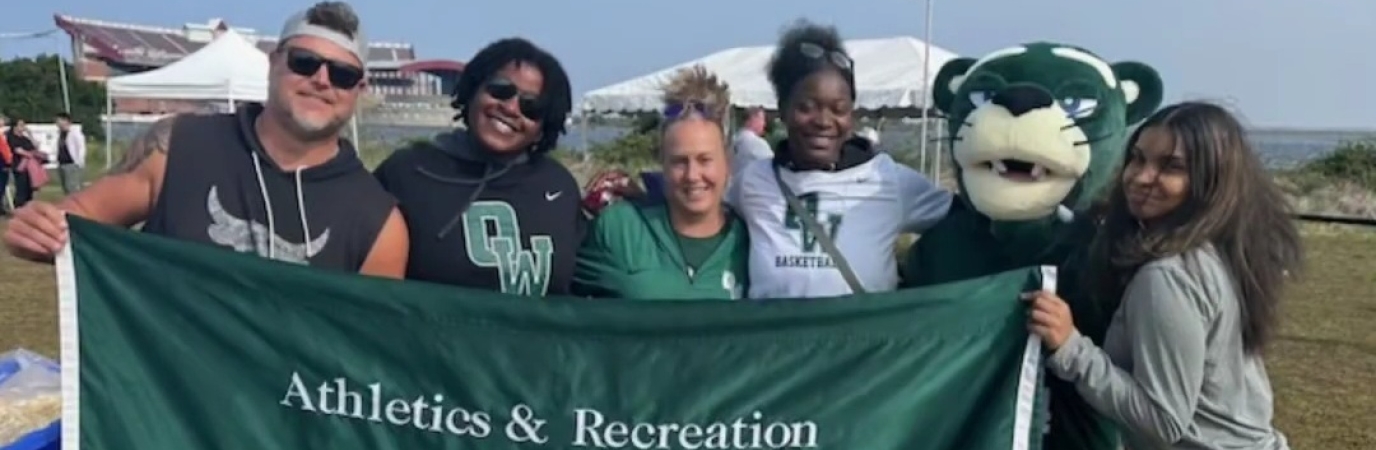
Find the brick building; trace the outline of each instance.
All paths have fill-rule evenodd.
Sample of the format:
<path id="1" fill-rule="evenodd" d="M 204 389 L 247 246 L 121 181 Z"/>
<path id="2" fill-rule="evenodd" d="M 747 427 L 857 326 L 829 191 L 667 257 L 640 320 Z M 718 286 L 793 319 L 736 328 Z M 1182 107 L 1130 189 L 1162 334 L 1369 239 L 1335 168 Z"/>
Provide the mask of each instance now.
<path id="1" fill-rule="evenodd" d="M 109 77 L 146 71 L 162 67 L 195 51 L 212 40 L 229 26 L 223 19 L 212 19 L 203 24 L 188 23 L 176 28 L 119 23 L 55 14 L 55 25 L 70 36 L 72 53 L 75 57 L 76 76 L 89 81 L 102 82 Z M 419 59 L 413 45 L 404 43 L 372 42 L 368 56 L 369 88 L 373 102 L 380 103 L 379 109 L 404 111 L 408 114 L 425 113 L 433 109 L 435 114 L 450 115 L 447 97 L 464 66 L 458 61 L 435 59 Z M 115 114 L 153 115 L 206 109 L 215 106 L 192 101 L 132 99 L 114 99 Z M 259 33 L 253 29 L 234 27 L 235 32 L 256 40 L 256 45 L 267 53 L 276 47 L 276 35 Z"/>

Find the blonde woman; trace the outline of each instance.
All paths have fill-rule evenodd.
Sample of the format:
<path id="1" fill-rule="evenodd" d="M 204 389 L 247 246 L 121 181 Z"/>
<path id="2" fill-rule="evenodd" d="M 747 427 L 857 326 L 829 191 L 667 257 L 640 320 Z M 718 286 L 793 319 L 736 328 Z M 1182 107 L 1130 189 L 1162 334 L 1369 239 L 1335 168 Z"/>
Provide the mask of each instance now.
<path id="1" fill-rule="evenodd" d="M 723 202 L 731 172 L 722 121 L 729 106 L 728 88 L 701 66 L 681 71 L 665 88 L 659 155 L 664 181 L 663 202 L 620 201 L 600 212 L 579 254 L 574 280 L 574 291 L 585 295 L 653 300 L 692 299 L 738 300 L 745 291 L 749 246 L 746 227 Z"/>

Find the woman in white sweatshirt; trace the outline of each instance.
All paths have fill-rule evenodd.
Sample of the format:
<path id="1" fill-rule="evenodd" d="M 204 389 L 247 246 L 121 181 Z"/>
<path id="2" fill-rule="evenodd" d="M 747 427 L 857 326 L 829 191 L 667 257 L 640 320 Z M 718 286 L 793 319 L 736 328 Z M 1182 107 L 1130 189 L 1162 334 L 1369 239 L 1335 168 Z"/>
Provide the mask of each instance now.
<path id="1" fill-rule="evenodd" d="M 1131 138 L 1119 188 L 1114 191 L 1094 245 L 1086 279 L 1098 299 L 1119 304 L 1101 349 L 1077 332 L 1065 303 L 1050 292 L 1031 293 L 1030 327 L 1053 353 L 1047 362 L 1053 374 L 1074 384 L 1087 402 L 1119 423 L 1131 449 L 1234 449 L 1287 450 L 1286 437 L 1272 426 L 1273 396 L 1261 353 L 1275 330 L 1282 287 L 1302 263 L 1302 244 L 1281 194 L 1248 144 L 1243 126 L 1223 108 L 1209 103 L 1187 102 L 1165 108 L 1146 121 Z"/>
<path id="2" fill-rule="evenodd" d="M 871 141 L 853 134 L 856 93 L 854 65 L 835 29 L 801 21 L 785 31 L 767 70 L 788 137 L 776 145 L 772 159 L 755 161 L 739 169 L 726 198 L 748 225 L 751 243 L 749 263 L 749 298 L 813 298 L 895 290 L 899 280 L 892 249 L 898 236 L 904 232 L 921 233 L 945 216 L 954 196 L 914 170 L 895 162 L 889 155 L 875 150 Z"/>

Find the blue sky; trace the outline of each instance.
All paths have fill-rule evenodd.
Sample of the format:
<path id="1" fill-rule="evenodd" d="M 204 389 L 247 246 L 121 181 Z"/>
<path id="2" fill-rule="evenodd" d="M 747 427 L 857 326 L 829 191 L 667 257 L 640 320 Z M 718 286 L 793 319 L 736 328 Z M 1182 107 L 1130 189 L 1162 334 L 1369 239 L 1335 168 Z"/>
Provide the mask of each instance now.
<path id="1" fill-rule="evenodd" d="M 1376 56 L 1376 0 L 1160 0 L 1152 1 L 1076 0 L 935 0 L 933 43 L 962 55 L 975 55 L 1029 40 L 1052 40 L 1082 45 L 1112 60 L 1133 59 L 1153 64 L 1162 73 L 1167 85 L 1167 100 L 1210 99 L 1234 105 L 1252 125 L 1265 126 L 1376 129 Z M 800 16 L 836 25 L 847 39 L 924 34 L 924 2 L 917 0 L 641 0 L 538 0 L 516 1 L 353 0 L 372 39 L 413 42 L 423 57 L 465 60 L 483 45 L 497 38 L 518 35 L 532 39 L 561 57 L 578 93 L 731 47 L 773 43 L 783 25 Z M 309 5 L 312 1 L 41 0 L 7 2 L 0 33 L 50 29 L 55 11 L 75 16 L 173 27 L 221 16 L 234 25 L 274 34 L 288 13 Z M 57 39 L 0 42 L 0 56 L 30 55 L 62 48 Z"/>

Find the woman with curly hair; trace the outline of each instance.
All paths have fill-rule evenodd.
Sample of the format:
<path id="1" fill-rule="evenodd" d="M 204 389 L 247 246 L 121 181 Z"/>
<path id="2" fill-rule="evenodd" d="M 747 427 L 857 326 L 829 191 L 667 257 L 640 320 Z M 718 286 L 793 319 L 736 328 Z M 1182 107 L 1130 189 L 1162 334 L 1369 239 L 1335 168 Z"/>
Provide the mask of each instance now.
<path id="1" fill-rule="evenodd" d="M 658 155 L 664 179 L 663 201 L 621 201 L 607 207 L 599 213 L 579 254 L 574 281 L 574 292 L 592 296 L 660 300 L 685 299 L 714 299 L 731 300 L 741 298 L 746 284 L 747 232 L 743 224 L 722 201 L 731 173 L 722 120 L 730 106 L 728 88 L 702 67 L 681 70 L 665 89 L 663 117 L 660 127 L 661 144 Z"/>
<path id="2" fill-rule="evenodd" d="M 853 135 L 853 116 L 856 102 L 855 67 L 835 29 L 801 21 L 785 32 L 767 69 L 788 136 L 775 147 L 773 160 L 760 160 L 740 169 L 728 198 L 748 224 L 752 241 L 749 269 L 751 282 L 749 298 L 826 297 L 896 289 L 899 279 L 892 250 L 901 232 L 923 232 L 947 214 L 953 196 L 916 171 L 875 150 L 869 140 Z"/>
<path id="3" fill-rule="evenodd" d="M 374 170 L 375 177 L 397 199 L 410 231 L 410 250 L 406 278 L 536 297 L 568 293 L 584 223 L 576 180 L 570 172 L 547 153 L 554 150 L 572 106 L 570 81 L 558 59 L 523 38 L 498 40 L 479 51 L 467 64 L 455 88 L 453 104 L 464 127 L 394 152 Z"/>
<path id="4" fill-rule="evenodd" d="M 1119 423 L 1130 449 L 1236 449 L 1281 450 L 1288 448 L 1286 437 L 1272 426 L 1273 392 L 1260 354 L 1276 329 L 1282 288 L 1302 263 L 1302 243 L 1282 195 L 1247 142 L 1243 126 L 1223 108 L 1209 103 L 1187 102 L 1162 109 L 1140 126 L 1131 138 L 1119 186 L 1110 194 L 1108 208 L 1091 251 L 1086 282 L 1098 298 L 1118 305 L 1101 349 L 1078 332 L 1066 303 L 1051 292 L 1031 293 L 1030 327 L 1053 352 L 1047 363 L 1052 373 L 1074 385 L 1089 405 Z"/>

